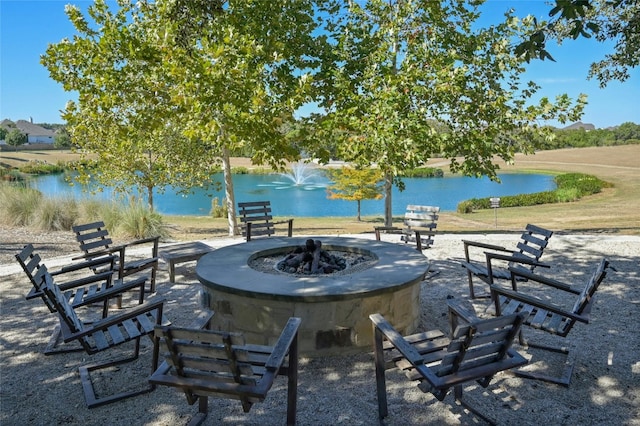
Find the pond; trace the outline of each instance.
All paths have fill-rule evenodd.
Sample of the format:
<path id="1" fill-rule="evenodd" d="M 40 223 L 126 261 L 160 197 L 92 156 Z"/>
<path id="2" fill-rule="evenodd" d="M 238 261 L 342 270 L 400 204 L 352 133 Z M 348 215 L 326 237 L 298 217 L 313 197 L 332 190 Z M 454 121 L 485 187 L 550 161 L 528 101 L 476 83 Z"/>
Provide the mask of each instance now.
<path id="1" fill-rule="evenodd" d="M 311 217 L 355 217 L 357 213 L 357 205 L 356 201 L 331 200 L 327 198 L 327 186 L 329 182 L 324 176 L 317 174 L 306 176 L 288 176 L 276 174 L 244 174 L 233 176 L 236 201 L 247 201 L 270 200 L 274 216 Z M 403 179 L 406 189 L 400 193 L 394 186 L 392 196 L 394 214 L 402 213 L 408 204 L 440 206 L 442 211 L 455 211 L 459 202 L 472 198 L 495 197 L 552 190 L 556 188 L 553 176 L 536 174 L 500 174 L 501 183 L 492 182 L 487 178 L 456 177 L 434 178 L 409 178 Z M 154 193 L 154 208 L 160 213 L 168 215 L 208 215 L 211 209 L 212 197 L 217 197 L 220 203 L 224 196 L 224 191 L 210 191 L 209 195 L 200 189 L 195 189 L 193 194 L 179 196 L 173 188 L 169 187 L 164 194 Z M 69 194 L 79 198 L 92 196 L 78 185 L 70 186 L 65 180 L 65 176 L 61 174 L 36 177 L 31 182 L 31 186 L 50 196 L 58 196 Z M 382 216 L 384 212 L 384 199 L 379 200 L 362 200 L 360 213 L 364 216 Z M 93 196 L 104 199 L 111 199 L 113 191 L 106 190 Z M 222 183 L 222 175 L 214 175 L 212 179 Z"/>

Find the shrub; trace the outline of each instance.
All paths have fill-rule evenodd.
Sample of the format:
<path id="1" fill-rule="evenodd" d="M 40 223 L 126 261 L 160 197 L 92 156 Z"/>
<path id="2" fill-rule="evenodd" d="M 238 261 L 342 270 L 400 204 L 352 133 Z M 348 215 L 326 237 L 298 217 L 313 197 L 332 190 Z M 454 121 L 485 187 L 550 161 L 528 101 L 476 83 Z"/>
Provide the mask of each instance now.
<path id="1" fill-rule="evenodd" d="M 562 189 L 558 189 L 556 192 L 557 202 L 569 202 L 576 201 L 580 198 L 579 194 L 579 190 L 576 188 L 566 188 Z"/>
<path id="2" fill-rule="evenodd" d="M 40 192 L 31 188 L 19 185 L 14 185 L 7 183 L 2 183 L 0 186 L 0 221 L 6 225 L 15 226 L 27 226 L 31 224 L 35 212 L 40 204 L 43 197 Z"/>
<path id="3" fill-rule="evenodd" d="M 472 213 L 474 208 L 473 203 L 471 200 L 467 200 L 460 202 L 457 206 L 457 212 L 460 213 L 465 214 Z"/>
<path id="4" fill-rule="evenodd" d="M 218 197 L 213 197 L 211 204 L 211 208 L 210 215 L 214 218 L 220 218 L 227 217 L 228 211 L 225 197 L 222 201 L 222 204 L 219 204 L 219 200 Z"/>
<path id="5" fill-rule="evenodd" d="M 231 169 L 231 173 L 234 174 L 248 174 L 249 172 L 248 168 L 246 167 L 238 166 L 240 167 L 234 167 Z"/>
<path id="6" fill-rule="evenodd" d="M 421 177 L 425 178 L 430 177 L 443 177 L 444 173 L 442 169 L 430 167 L 421 167 L 414 169 L 408 170 L 402 173 L 401 177 Z"/>
<path id="7" fill-rule="evenodd" d="M 71 196 L 65 196 L 63 197 L 43 197 L 38 207 L 34 212 L 33 217 L 32 224 L 42 230 L 71 230 L 78 215 L 78 202 Z"/>
<path id="8" fill-rule="evenodd" d="M 600 192 L 603 187 L 609 187 L 612 185 L 593 176 L 579 173 L 570 173 L 556 176 L 555 181 L 558 189 L 551 191 L 546 191 L 529 194 L 522 194 L 511 196 L 504 196 L 500 198 L 500 207 L 516 207 L 563 202 L 575 201 L 585 196 Z M 459 202 L 457 209 L 458 213 L 471 213 L 475 210 L 492 208 L 491 207 L 489 198 L 474 199 Z"/>
<path id="9" fill-rule="evenodd" d="M 1 180 L 11 182 L 24 182 L 25 180 L 25 175 L 19 171 L 15 169 L 0 169 L 0 174 Z"/>
<path id="10" fill-rule="evenodd" d="M 144 238 L 158 236 L 163 238 L 168 236 L 168 232 L 163 223 L 162 216 L 152 210 L 146 205 L 140 202 L 132 202 L 122 210 L 121 219 L 118 224 L 117 228 L 112 226 L 110 227 L 105 219 L 105 225 L 110 229 L 115 229 L 117 233 L 126 235 L 133 238 Z"/>
<path id="11" fill-rule="evenodd" d="M 65 170 L 63 166 L 59 165 L 55 165 L 43 162 L 37 161 L 31 161 L 24 165 L 20 167 L 19 170 L 24 173 L 31 174 L 52 174 L 61 173 Z"/>

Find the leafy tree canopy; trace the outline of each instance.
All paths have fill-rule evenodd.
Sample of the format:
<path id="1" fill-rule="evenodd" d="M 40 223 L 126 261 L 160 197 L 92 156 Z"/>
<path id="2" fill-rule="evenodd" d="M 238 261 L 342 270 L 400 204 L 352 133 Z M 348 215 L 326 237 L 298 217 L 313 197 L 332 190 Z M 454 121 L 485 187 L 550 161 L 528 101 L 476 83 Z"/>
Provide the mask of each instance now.
<path id="1" fill-rule="evenodd" d="M 361 200 L 378 199 L 383 198 L 383 188 L 381 184 L 383 177 L 379 170 L 370 168 L 364 169 L 357 169 L 349 167 L 342 167 L 341 169 L 331 170 L 330 174 L 334 183 L 327 188 L 329 199 L 340 199 L 357 202 L 357 220 L 361 220 Z"/>
<path id="2" fill-rule="evenodd" d="M 322 139 L 338 138 L 338 157 L 362 167 L 375 163 L 386 177 L 385 221 L 391 222 L 391 180 L 403 188 L 398 176 L 402 170 L 418 167 L 435 155 L 449 159 L 452 171 L 476 176 L 483 175 L 496 179 L 495 155 L 511 162 L 515 151 L 530 152 L 535 148 L 526 140 L 533 134 L 550 134 L 549 130 L 537 124 L 541 120 L 574 121 L 580 116 L 584 102 L 583 96 L 576 102 L 561 94 L 553 101 L 546 98 L 536 100 L 537 84 L 522 80 L 526 62 L 522 56 L 514 55 L 513 39 L 535 27 L 530 20 L 521 20 L 508 13 L 503 22 L 489 27 L 479 27 L 479 2 L 418 2 L 378 0 L 355 2 L 337 0 L 326 2 L 323 22 L 331 45 L 317 79 L 319 102 L 326 114 L 316 118 L 315 127 L 320 143 L 315 153 L 320 157 L 327 156 Z"/>
<path id="3" fill-rule="evenodd" d="M 593 63 L 590 68 L 589 75 L 598 79 L 602 88 L 611 80 L 626 81 L 629 77 L 629 69 L 639 66 L 640 60 L 640 4 L 637 0 L 556 0 L 549 12 L 549 20 L 538 22 L 534 20 L 535 28 L 528 32 L 516 50 L 516 54 L 522 55 L 529 61 L 536 58 L 554 60 L 545 45 L 550 37 L 561 43 L 566 39 L 589 38 L 593 37 L 600 42 L 615 42 L 613 52 L 606 54 L 604 58 Z"/>
<path id="4" fill-rule="evenodd" d="M 23 133 L 17 129 L 13 129 L 7 132 L 5 137 L 5 141 L 8 145 L 16 147 L 24 144 L 28 142 L 27 135 Z"/>
<path id="5" fill-rule="evenodd" d="M 79 35 L 49 46 L 41 61 L 48 69 L 52 78 L 63 84 L 65 90 L 78 92 L 78 102 L 69 102 L 62 114 L 74 144 L 84 153 L 95 153 L 98 157 L 84 163 L 79 179 L 85 182 L 92 176 L 100 183 L 125 192 L 134 186 L 147 191 L 149 203 L 153 207 L 153 189 L 161 191 L 168 185 L 189 189 L 195 186 L 208 186 L 215 162 L 214 152 L 204 143 L 186 138 L 177 126 L 174 118 L 177 108 L 171 101 L 171 82 L 164 78 L 162 49 L 145 13 L 146 4 L 121 1 L 117 10 L 112 11 L 103 0 L 97 0 L 88 10 L 88 16 L 84 16 L 76 6 L 67 5 L 66 12 Z"/>

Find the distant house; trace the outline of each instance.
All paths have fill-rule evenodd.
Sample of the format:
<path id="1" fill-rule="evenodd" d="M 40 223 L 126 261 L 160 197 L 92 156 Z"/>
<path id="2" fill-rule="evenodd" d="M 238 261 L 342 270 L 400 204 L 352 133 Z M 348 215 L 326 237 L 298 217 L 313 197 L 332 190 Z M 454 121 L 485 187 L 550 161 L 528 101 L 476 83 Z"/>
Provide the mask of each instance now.
<path id="1" fill-rule="evenodd" d="M 594 125 L 589 123 L 576 122 L 568 126 L 563 128 L 562 130 L 578 130 L 582 129 L 586 131 L 594 130 L 596 129 Z"/>
<path id="2" fill-rule="evenodd" d="M 14 123 L 6 119 L 0 123 L 6 129 L 16 128 L 27 135 L 27 143 L 32 144 L 54 144 L 55 131 L 47 129 L 27 120 L 19 120 Z"/>

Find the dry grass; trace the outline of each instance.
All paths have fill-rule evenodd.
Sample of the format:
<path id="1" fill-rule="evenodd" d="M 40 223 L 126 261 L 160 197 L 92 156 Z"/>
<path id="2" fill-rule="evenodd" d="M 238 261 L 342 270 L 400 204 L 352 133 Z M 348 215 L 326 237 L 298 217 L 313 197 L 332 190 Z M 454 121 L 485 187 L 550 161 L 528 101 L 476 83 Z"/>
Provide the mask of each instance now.
<path id="1" fill-rule="evenodd" d="M 471 214 L 460 214 L 446 211 L 440 215 L 438 230 L 449 232 L 501 232 L 519 230 L 527 223 L 533 223 L 558 231 L 598 231 L 640 236 L 640 167 L 637 160 L 640 156 L 640 145 L 626 145 L 613 147 L 597 147 L 543 151 L 531 156 L 517 155 L 513 165 L 508 165 L 501 161 L 497 161 L 503 172 L 545 172 L 554 173 L 579 172 L 591 174 L 611 183 L 615 186 L 578 202 L 518 208 L 498 209 L 498 227 L 496 228 L 493 210 L 481 211 Z M 382 223 L 382 217 L 365 217 L 360 223 L 352 218 L 296 218 L 294 224 L 296 234 L 325 234 L 334 235 L 348 233 L 371 232 L 374 225 Z M 183 240 L 227 235 L 227 219 L 213 219 L 209 217 L 180 217 L 170 216 L 165 219 L 170 225 L 173 238 Z M 0 152 L 0 163 L 16 165 L 35 159 L 52 163 L 77 159 L 79 155 L 64 151 L 32 151 L 8 152 Z M 246 159 L 233 159 L 233 165 L 251 167 L 251 163 Z M 447 163 L 437 159 L 429 161 L 429 165 L 446 169 Z"/>

